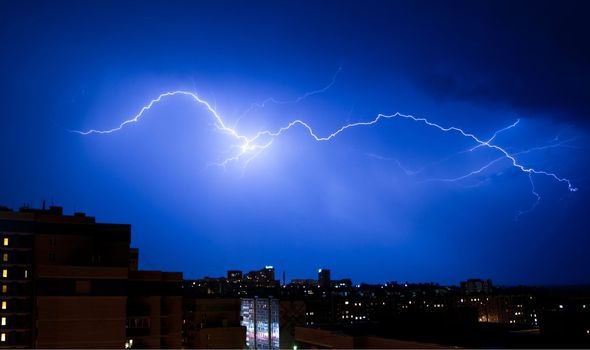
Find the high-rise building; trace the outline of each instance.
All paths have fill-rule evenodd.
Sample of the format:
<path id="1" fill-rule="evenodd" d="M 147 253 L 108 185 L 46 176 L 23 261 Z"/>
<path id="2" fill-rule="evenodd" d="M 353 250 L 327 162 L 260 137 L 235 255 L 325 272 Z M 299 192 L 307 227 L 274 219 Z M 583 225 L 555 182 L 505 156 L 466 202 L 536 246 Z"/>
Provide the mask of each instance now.
<path id="1" fill-rule="evenodd" d="M 241 300 L 241 310 L 242 326 L 246 327 L 246 346 L 250 349 L 280 349 L 279 312 L 279 299 L 269 298 L 253 298 Z"/>
<path id="2" fill-rule="evenodd" d="M 63 215 L 61 207 L 51 207 L 47 210 L 25 209 L 15 212 L 5 208 L 0 210 L 0 247 L 2 258 L 0 266 L 2 272 L 0 302 L 0 347 L 34 347 L 49 348 L 53 347 L 72 348 L 123 347 L 125 340 L 126 302 L 126 286 L 129 270 L 130 225 L 106 224 L 96 223 L 94 218 L 78 212 L 72 216 Z"/>
<path id="3" fill-rule="evenodd" d="M 154 271 L 138 271 L 138 249 L 130 249 L 131 225 L 96 223 L 95 219 L 84 214 L 64 215 L 61 207 L 51 207 L 47 209 L 32 209 L 24 208 L 16 212 L 0 206 L 0 271 L 0 348 L 131 348 L 135 347 L 148 348 L 181 348 L 182 296 L 180 289 L 183 274 Z"/>
<path id="4" fill-rule="evenodd" d="M 245 277 L 245 281 L 253 285 L 260 287 L 273 287 L 278 285 L 278 281 L 275 280 L 275 271 L 273 266 L 266 266 L 265 268 L 257 271 L 251 271 L 247 273 Z"/>
<path id="5" fill-rule="evenodd" d="M 227 271 L 227 278 L 228 282 L 240 282 L 242 279 L 242 271 L 240 270 L 231 270 Z"/>
<path id="6" fill-rule="evenodd" d="M 331 284 L 330 270 L 328 269 L 319 269 L 318 274 L 318 284 L 319 288 L 324 289 L 329 289 Z"/>

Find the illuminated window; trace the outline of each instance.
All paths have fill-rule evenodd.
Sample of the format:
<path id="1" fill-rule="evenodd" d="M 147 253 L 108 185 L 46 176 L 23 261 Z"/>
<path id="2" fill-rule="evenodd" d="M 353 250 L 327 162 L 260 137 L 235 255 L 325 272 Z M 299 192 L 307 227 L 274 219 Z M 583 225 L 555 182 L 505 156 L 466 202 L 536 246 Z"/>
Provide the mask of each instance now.
<path id="1" fill-rule="evenodd" d="M 7 293 L 8 286 L 6 285 L 2 285 L 2 293 Z"/>
<path id="2" fill-rule="evenodd" d="M 9 242 L 9 238 L 5 237 L 3 240 L 3 244 L 4 246 L 8 246 Z"/>
<path id="3" fill-rule="evenodd" d="M 2 272 L 2 276 L 3 278 L 7 278 L 8 276 L 8 271 L 7 269 L 3 269 Z"/>
<path id="4" fill-rule="evenodd" d="M 28 270 L 25 270 L 24 273 L 24 277 L 27 278 L 28 278 Z"/>
<path id="5" fill-rule="evenodd" d="M 2 326 L 6 326 L 7 322 L 6 317 L 2 317 L 1 320 L 1 324 Z"/>
<path id="6" fill-rule="evenodd" d="M 1 303 L 2 307 L 1 305 L 2 310 L 6 310 L 7 308 L 7 301 L 2 301 L 2 305 Z"/>
<path id="7" fill-rule="evenodd" d="M 6 333 L 1 333 L 0 336 L 0 340 L 1 342 L 5 342 L 6 340 Z"/>
<path id="8" fill-rule="evenodd" d="M 8 255 L 9 254 L 5 253 L 3 255 L 3 262 L 8 262 Z"/>

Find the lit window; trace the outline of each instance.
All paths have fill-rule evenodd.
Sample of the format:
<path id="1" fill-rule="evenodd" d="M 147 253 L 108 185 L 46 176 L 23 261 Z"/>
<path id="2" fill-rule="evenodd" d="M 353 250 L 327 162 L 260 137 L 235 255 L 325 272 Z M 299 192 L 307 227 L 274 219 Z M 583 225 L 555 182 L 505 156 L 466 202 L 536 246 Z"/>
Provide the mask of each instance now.
<path id="1" fill-rule="evenodd" d="M 8 246 L 9 242 L 9 238 L 5 237 L 3 240 L 3 244 L 4 246 Z"/>
<path id="2" fill-rule="evenodd" d="M 3 262 L 8 262 L 8 255 L 9 254 L 5 253 L 3 255 Z"/>
<path id="3" fill-rule="evenodd" d="M 2 310 L 6 310 L 7 308 L 7 301 L 2 301 L 2 305 L 1 303 L 2 307 L 1 305 Z"/>
<path id="4" fill-rule="evenodd" d="M 7 322 L 6 317 L 2 317 L 1 320 L 1 324 L 2 326 L 6 326 Z"/>
<path id="5" fill-rule="evenodd" d="M 24 273 L 24 277 L 27 278 L 28 278 L 28 270 L 25 270 Z"/>
<path id="6" fill-rule="evenodd" d="M 2 273 L 2 277 L 5 278 L 9 277 L 8 276 L 8 271 L 7 269 L 3 269 Z"/>
<path id="7" fill-rule="evenodd" d="M 8 286 L 6 285 L 2 285 L 2 293 L 7 293 Z"/>
<path id="8" fill-rule="evenodd" d="M 6 333 L 1 333 L 0 336 L 0 340 L 1 342 L 5 342 L 6 340 Z"/>

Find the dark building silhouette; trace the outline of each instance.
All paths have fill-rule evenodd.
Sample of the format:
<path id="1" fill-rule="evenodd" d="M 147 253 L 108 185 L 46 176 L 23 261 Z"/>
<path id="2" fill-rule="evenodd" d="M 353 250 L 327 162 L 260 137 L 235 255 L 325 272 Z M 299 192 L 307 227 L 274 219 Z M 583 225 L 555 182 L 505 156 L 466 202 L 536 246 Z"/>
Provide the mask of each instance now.
<path id="1" fill-rule="evenodd" d="M 546 307 L 541 310 L 539 317 L 541 335 L 551 343 L 554 347 L 567 347 L 590 348 L 590 287 L 583 288 L 574 288 L 568 291 L 566 289 L 554 291 L 545 297 L 546 301 Z"/>
<path id="2" fill-rule="evenodd" d="M 182 273 L 174 272 L 148 271 L 129 271 L 126 329 L 126 348 L 181 348 L 182 312 L 182 301 L 181 282 L 183 278 Z"/>
<path id="3" fill-rule="evenodd" d="M 0 211 L 0 232 L 2 239 L 2 295 L 0 317 L 4 324 L 0 336 L 0 346 L 15 347 L 39 347 L 43 348 L 60 347 L 86 348 L 91 347 L 122 347 L 125 341 L 126 293 L 129 265 L 130 225 L 98 224 L 93 218 L 78 212 L 72 216 L 64 216 L 60 207 L 51 207 L 47 210 L 22 209 L 18 212 Z"/>
<path id="4" fill-rule="evenodd" d="M 267 266 L 261 270 L 255 271 L 251 271 L 246 274 L 244 280 L 249 284 L 258 287 L 265 287 L 263 288 L 271 287 L 275 287 L 279 285 L 279 281 L 275 280 L 275 270 L 273 266 Z"/>
<path id="5" fill-rule="evenodd" d="M 132 271 L 136 271 L 138 270 L 139 262 L 139 249 L 137 248 L 130 248 L 129 255 L 129 270 Z"/>
<path id="6" fill-rule="evenodd" d="M 227 280 L 230 282 L 240 282 L 242 279 L 242 271 L 240 270 L 231 270 L 227 271 Z"/>
<path id="7" fill-rule="evenodd" d="M 2 259 L 0 268 L 2 272 L 0 302 L 0 347 L 49 348 L 97 348 L 150 347 L 157 348 L 181 346 L 181 294 L 179 289 L 182 273 L 164 273 L 157 271 L 138 271 L 138 249 L 130 249 L 131 225 L 96 223 L 95 218 L 79 213 L 64 216 L 61 206 L 47 209 L 22 209 L 16 212 L 0 207 L 0 247 Z"/>
<path id="8" fill-rule="evenodd" d="M 467 295 L 474 294 L 490 294 L 492 291 L 492 281 L 489 279 L 485 280 L 479 279 L 470 279 L 460 283 L 462 292 Z"/>
<path id="9" fill-rule="evenodd" d="M 319 269 L 318 274 L 318 286 L 322 289 L 326 289 L 326 290 L 330 289 L 331 283 L 330 269 Z"/>
<path id="10" fill-rule="evenodd" d="M 330 270 L 320 269 L 317 280 L 294 280 L 283 287 L 275 279 L 275 269 L 270 266 L 243 275 L 239 270 L 228 271 L 227 276 L 186 281 L 181 273 L 139 270 L 139 249 L 130 248 L 131 225 L 96 223 L 95 219 L 82 213 L 63 215 L 62 208 L 12 210 L 0 206 L 0 348 L 270 348 L 316 347 L 365 348 L 427 347 L 577 347 L 587 348 L 590 343 L 590 288 L 586 286 L 563 288 L 493 287 L 490 280 L 473 279 L 461 283 L 461 287 L 424 283 L 353 284 L 349 279 L 331 281 Z"/>
<path id="11" fill-rule="evenodd" d="M 292 349 L 295 344 L 296 346 L 295 337 L 295 328 L 298 326 L 306 326 L 306 308 L 305 301 L 301 300 L 280 300 L 279 320 L 280 340 L 280 349 Z"/>
<path id="12" fill-rule="evenodd" d="M 183 333 L 182 344 L 184 348 L 209 348 L 232 349 L 243 349 L 246 344 L 246 328 L 240 325 L 240 309 L 241 303 L 239 298 L 205 298 L 189 295 L 185 295 L 183 302 Z"/>
<path id="13" fill-rule="evenodd" d="M 301 349 L 323 349 L 327 348 L 332 349 L 361 349 L 365 348 L 372 349 L 438 349 L 449 348 L 446 346 L 442 346 L 438 344 L 385 338 L 361 334 L 346 334 L 341 330 L 326 330 L 314 328 L 300 327 L 295 327 L 295 341 Z"/>

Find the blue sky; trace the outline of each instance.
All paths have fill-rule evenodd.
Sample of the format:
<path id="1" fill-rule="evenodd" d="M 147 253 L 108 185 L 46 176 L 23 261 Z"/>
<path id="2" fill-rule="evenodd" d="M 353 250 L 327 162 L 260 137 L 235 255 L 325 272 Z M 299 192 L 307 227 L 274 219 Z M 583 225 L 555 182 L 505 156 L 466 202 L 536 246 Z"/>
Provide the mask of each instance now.
<path id="1" fill-rule="evenodd" d="M 455 283 L 470 277 L 491 278 L 501 284 L 547 284 L 588 283 L 588 206 L 588 117 L 590 110 L 587 5 L 582 2 L 540 2 L 332 1 L 316 2 L 136 1 L 57 2 L 5 1 L 0 4 L 0 93 L 0 146 L 3 160 L 0 172 L 0 204 L 16 208 L 26 203 L 38 207 L 43 199 L 65 207 L 66 212 L 85 211 L 101 221 L 131 223 L 133 245 L 140 248 L 142 268 L 185 271 L 185 277 L 217 276 L 229 269 L 249 270 L 272 264 L 289 278 L 314 278 L 318 268 L 331 268 L 334 278 L 351 277 L 355 282 L 420 281 Z M 529 177 L 504 158 L 480 173 L 460 181 L 438 181 L 466 175 L 503 155 L 487 147 L 464 153 L 477 144 L 457 133 L 441 131 L 418 122 L 397 118 L 347 130 L 328 142 L 315 142 L 302 127 L 294 127 L 273 140 L 273 144 L 244 167 L 244 160 L 222 167 L 210 165 L 235 154 L 236 138 L 216 129 L 210 112 L 184 95 L 165 98 L 144 114 L 141 121 L 112 134 L 81 136 L 68 130 L 109 129 L 130 118 L 160 93 L 177 90 L 191 91 L 210 102 L 222 119 L 247 138 L 262 130 L 275 130 L 298 118 L 308 124 L 323 137 L 344 125 L 398 112 L 426 118 L 445 127 L 456 126 L 485 139 L 519 119 L 519 124 L 493 140 L 528 167 L 548 171 L 570 180 L 579 191 L 569 192 L 567 185 L 548 176 L 533 175 L 534 191 L 542 197 L 537 205 Z M 270 98 L 288 102 L 330 85 L 328 89 L 294 103 L 268 103 L 243 115 L 252 105 Z"/>

